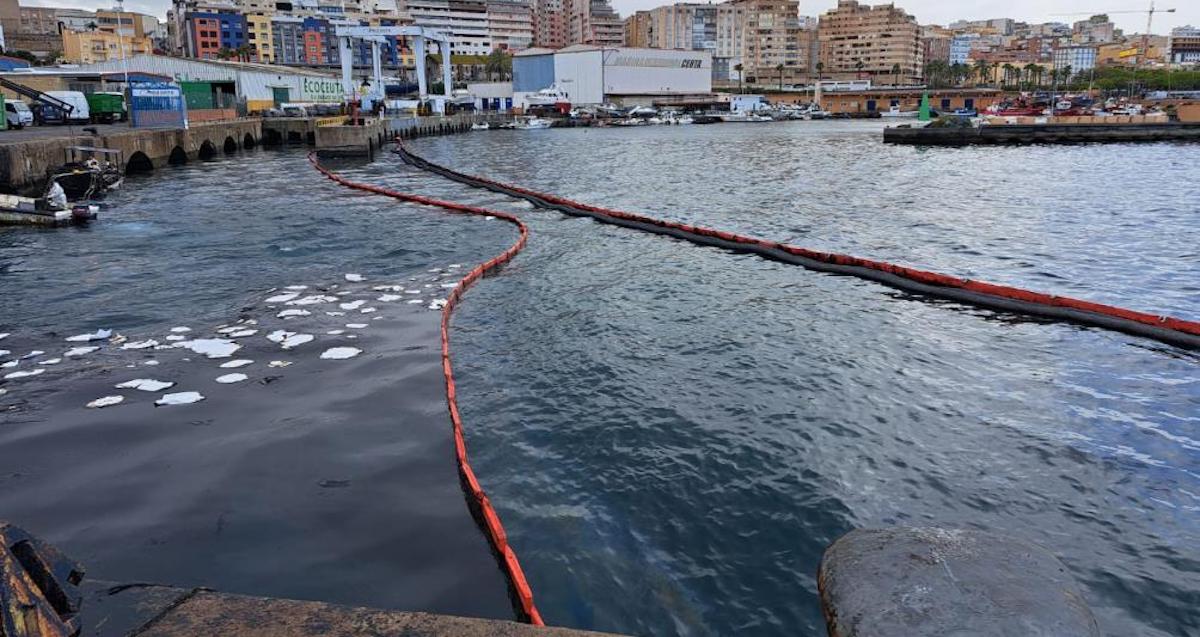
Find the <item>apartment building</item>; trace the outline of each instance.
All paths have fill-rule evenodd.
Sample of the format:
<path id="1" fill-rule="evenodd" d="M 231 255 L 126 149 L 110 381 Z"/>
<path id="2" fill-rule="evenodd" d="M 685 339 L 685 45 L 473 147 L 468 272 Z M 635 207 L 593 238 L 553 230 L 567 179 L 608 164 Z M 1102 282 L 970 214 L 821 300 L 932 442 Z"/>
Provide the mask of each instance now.
<path id="1" fill-rule="evenodd" d="M 763 82 L 773 80 L 782 76 L 782 81 L 795 82 L 810 73 L 810 44 L 816 36 L 815 23 L 802 19 L 799 13 L 799 3 L 795 0 L 734 0 L 733 4 L 742 6 L 744 10 L 742 18 L 742 39 L 740 55 L 743 72 L 747 79 Z"/>
<path id="2" fill-rule="evenodd" d="M 533 12 L 526 0 L 487 0 L 486 5 L 489 41 L 493 50 L 516 51 L 531 47 L 534 39 Z"/>
<path id="3" fill-rule="evenodd" d="M 839 0 L 836 8 L 820 15 L 820 57 L 825 73 L 850 78 L 875 76 L 890 82 L 895 68 L 899 68 L 898 81 L 919 81 L 922 75 L 922 48 L 920 27 L 912 16 L 894 5 L 881 5 L 871 6 L 860 4 L 855 0 Z"/>
<path id="4" fill-rule="evenodd" d="M 619 47 L 624 44 L 624 26 L 619 16 L 613 9 L 609 0 L 563 0 L 568 3 L 567 20 L 568 44 L 584 44 Z"/>
<path id="5" fill-rule="evenodd" d="M 532 0 L 533 27 L 534 31 L 533 46 L 554 49 L 563 47 L 567 45 L 569 37 L 568 19 L 566 2 L 571 0 Z"/>
<path id="6" fill-rule="evenodd" d="M 1189 26 L 1173 28 L 1170 34 L 1168 48 L 1170 62 L 1174 64 L 1200 64 L 1200 28 Z"/>
<path id="7" fill-rule="evenodd" d="M 954 36 L 952 30 L 934 25 L 921 26 L 921 42 L 923 65 L 933 61 L 938 61 L 949 63 L 951 59 L 951 45 Z"/>
<path id="8" fill-rule="evenodd" d="M 105 31 L 73 31 L 67 30 L 62 33 L 62 56 L 65 61 L 78 64 L 90 64 L 132 58 L 133 56 L 153 53 L 153 45 L 150 39 L 146 37 L 127 36 Z"/>

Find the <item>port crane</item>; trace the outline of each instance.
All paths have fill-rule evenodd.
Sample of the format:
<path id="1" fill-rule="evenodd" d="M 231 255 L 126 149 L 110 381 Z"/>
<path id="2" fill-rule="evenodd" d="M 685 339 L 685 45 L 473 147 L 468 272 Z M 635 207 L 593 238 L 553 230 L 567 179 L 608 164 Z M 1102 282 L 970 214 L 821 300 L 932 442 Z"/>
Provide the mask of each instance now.
<path id="1" fill-rule="evenodd" d="M 418 26 L 337 26 L 335 34 L 339 41 L 343 89 L 347 103 L 356 97 L 356 88 L 351 77 L 353 61 L 352 47 L 355 40 L 370 42 L 371 48 L 374 85 L 371 90 L 374 99 L 382 100 L 384 96 L 380 48 L 386 37 L 406 37 L 414 44 L 419 97 L 422 104 L 429 100 L 425 65 L 428 41 L 435 42 L 441 55 L 444 95 L 433 99 L 434 112 L 443 112 L 452 95 L 451 58 L 451 46 L 450 37 L 442 32 Z"/>

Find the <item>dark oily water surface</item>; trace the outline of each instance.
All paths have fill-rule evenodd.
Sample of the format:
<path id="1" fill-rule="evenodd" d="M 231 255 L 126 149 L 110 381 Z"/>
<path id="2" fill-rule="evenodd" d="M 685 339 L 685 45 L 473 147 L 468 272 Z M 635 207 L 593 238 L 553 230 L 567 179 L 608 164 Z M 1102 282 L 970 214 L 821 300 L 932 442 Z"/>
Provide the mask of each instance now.
<path id="1" fill-rule="evenodd" d="M 0 517 L 42 536 L 85 565 L 91 578 L 211 587 L 225 591 L 464 615 L 513 618 L 504 578 L 468 511 L 457 478 L 441 373 L 438 312 L 427 307 L 461 271 L 507 247 L 517 235 L 508 227 L 346 190 L 317 174 L 300 153 L 255 152 L 129 180 L 97 223 L 77 229 L 0 228 L 0 285 L 4 290 L 1 361 L 20 360 L 0 374 L 36 370 L 39 375 L 0 380 Z M 169 346 L 183 339 L 235 340 L 241 349 L 221 360 Z M 104 327 L 129 338 L 125 343 L 67 343 L 64 338 Z M 158 392 L 118 389 L 114 385 L 141 377 L 175 384 Z M 154 407 L 163 393 L 200 391 L 201 403 Z M 297 343 L 288 350 L 266 337 L 278 329 L 296 333 Z M 86 402 L 116 394 L 125 402 L 105 409 L 86 409 Z M 348 358 L 321 358 L 334 347 L 362 350 Z M 91 345 L 101 349 L 66 358 L 66 349 Z M 288 305 L 287 297 L 320 297 L 310 304 Z M 152 338 L 160 347 L 123 348 Z M 235 368 L 218 367 L 236 359 L 253 361 Z M 221 324 L 251 333 L 220 333 Z"/>
<path id="2" fill-rule="evenodd" d="M 539 211 L 523 215 L 533 228 L 529 246 L 503 276 L 474 290 L 455 320 L 456 372 L 474 465 L 502 515 L 548 622 L 645 634 L 822 634 L 814 575 L 823 547 L 851 528 L 898 524 L 978 528 L 1016 535 L 1048 547 L 1071 568 L 1107 635 L 1200 635 L 1200 356 L 1116 333 L 1032 320 L 902 294 L 887 288 Z M 413 147 L 435 162 L 583 200 L 828 249 L 1194 318 L 1200 316 L 1196 146 L 1154 145 L 927 150 L 882 146 L 875 123 L 823 123 L 486 133 L 420 140 Z M 412 189 L 419 179 L 399 164 L 387 184 Z M 427 192 L 453 197 L 473 192 L 447 182 Z"/>

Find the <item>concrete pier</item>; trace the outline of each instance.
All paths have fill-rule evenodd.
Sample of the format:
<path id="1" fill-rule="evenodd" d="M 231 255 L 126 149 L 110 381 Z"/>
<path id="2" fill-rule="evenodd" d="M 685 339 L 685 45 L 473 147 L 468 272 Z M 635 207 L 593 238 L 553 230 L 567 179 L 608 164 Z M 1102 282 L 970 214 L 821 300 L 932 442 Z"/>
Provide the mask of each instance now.
<path id="1" fill-rule="evenodd" d="M 1200 123 L 1167 122 L 1152 124 L 1039 124 L 987 125 L 971 128 L 888 127 L 884 130 L 883 139 L 884 143 L 914 145 L 945 146 L 960 146 L 980 144 L 1024 144 L 1161 141 L 1180 140 L 1200 141 Z"/>
<path id="2" fill-rule="evenodd" d="M 85 583 L 78 623 L 82 628 L 82 634 L 97 637 L 122 637 L 129 635 L 168 637 L 196 637 L 208 635 L 294 637 L 367 637 L 381 635 L 420 637 L 615 637 L 607 634 L 561 628 L 539 627 L 515 622 L 343 606 L 319 602 L 231 595 L 202 589 L 185 589 L 149 584 L 121 585 L 111 582 Z"/>
<path id="3" fill-rule="evenodd" d="M 42 185 L 49 169 L 59 166 L 66 160 L 66 148 L 77 145 L 105 147 L 122 150 L 125 164 L 122 168 L 125 173 L 147 172 L 169 164 L 179 164 L 198 159 L 205 159 L 259 145 L 262 137 L 262 124 L 260 118 L 244 118 L 236 120 L 196 124 L 187 129 L 139 129 L 120 126 L 96 126 L 97 135 L 83 132 L 81 127 L 74 127 L 74 133 L 65 127 L 31 131 L 35 133 L 10 142 L 0 141 L 0 190 L 13 193 L 34 191 Z"/>

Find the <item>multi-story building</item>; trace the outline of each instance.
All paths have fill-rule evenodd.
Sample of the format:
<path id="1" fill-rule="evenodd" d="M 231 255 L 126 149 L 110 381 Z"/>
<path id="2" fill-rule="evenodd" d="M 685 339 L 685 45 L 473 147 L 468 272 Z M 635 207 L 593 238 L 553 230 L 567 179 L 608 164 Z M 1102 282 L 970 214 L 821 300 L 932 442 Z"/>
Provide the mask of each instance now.
<path id="1" fill-rule="evenodd" d="M 920 38 L 920 28 L 914 18 L 903 10 L 892 5 L 862 6 L 855 0 L 839 0 L 836 8 L 820 15 L 820 57 L 825 73 L 840 74 L 845 77 L 874 76 L 891 79 L 895 70 L 899 70 L 897 81 L 918 81 L 922 74 L 922 46 Z"/>
<path id="2" fill-rule="evenodd" d="M 953 36 L 949 45 L 949 53 L 948 62 L 951 64 L 965 64 L 970 61 L 973 44 L 981 37 L 976 33 L 961 33 Z"/>
<path id="3" fill-rule="evenodd" d="M 68 63 L 89 64 L 130 58 L 137 55 L 149 54 L 153 52 L 153 45 L 150 38 L 124 35 L 105 31 L 66 31 L 62 32 L 62 56 Z"/>
<path id="4" fill-rule="evenodd" d="M 569 38 L 569 32 L 566 2 L 571 0 L 532 0 L 534 37 L 532 46 L 554 49 L 566 46 Z"/>
<path id="5" fill-rule="evenodd" d="M 951 30 L 935 25 L 921 26 L 921 40 L 923 65 L 935 61 L 950 63 L 951 57 L 951 45 L 954 36 Z"/>
<path id="6" fill-rule="evenodd" d="M 622 46 L 624 39 L 624 28 L 620 17 L 613 9 L 609 0 L 564 0 L 569 3 L 567 15 L 568 44 L 585 44 L 617 47 Z"/>
<path id="7" fill-rule="evenodd" d="M 532 10 L 526 0 L 487 0 L 486 7 L 490 45 L 493 50 L 516 51 L 528 48 L 532 45 L 534 34 Z"/>
<path id="8" fill-rule="evenodd" d="M 247 43 L 255 50 L 254 57 L 257 61 L 268 63 L 274 63 L 272 16 L 266 13 L 250 13 L 245 15 L 247 28 Z"/>
<path id="9" fill-rule="evenodd" d="M 778 67 L 783 66 L 782 76 L 793 82 L 810 70 L 809 45 L 815 32 L 809 22 L 803 22 L 799 12 L 799 3 L 795 0 L 734 0 L 734 4 L 742 5 L 742 39 L 739 56 L 745 78 L 757 81 L 768 81 L 778 78 L 781 73 Z"/>
<path id="10" fill-rule="evenodd" d="M 1174 64 L 1200 64 L 1200 28 L 1188 26 L 1174 28 L 1170 34 L 1168 48 L 1169 61 Z"/>
<path id="11" fill-rule="evenodd" d="M 451 37 L 451 54 L 468 55 L 486 55 L 493 49 L 489 35 L 487 5 L 483 0 L 407 0 L 406 11 L 414 24 L 442 31 Z"/>
<path id="12" fill-rule="evenodd" d="M 1076 43 L 1104 43 L 1113 42 L 1117 32 L 1113 23 L 1109 20 L 1107 15 L 1099 14 L 1093 16 L 1086 20 L 1075 22 L 1072 27 L 1072 41 Z"/>
<path id="13" fill-rule="evenodd" d="M 1053 55 L 1053 68 L 1058 69 L 1065 69 L 1069 67 L 1072 74 L 1092 69 L 1096 66 L 1097 54 L 1097 47 L 1089 45 L 1071 45 L 1055 47 Z"/>
<path id="14" fill-rule="evenodd" d="M 624 20 L 624 42 L 626 47 L 645 48 L 651 48 L 652 18 L 651 11 L 641 10 L 631 15 Z"/>

